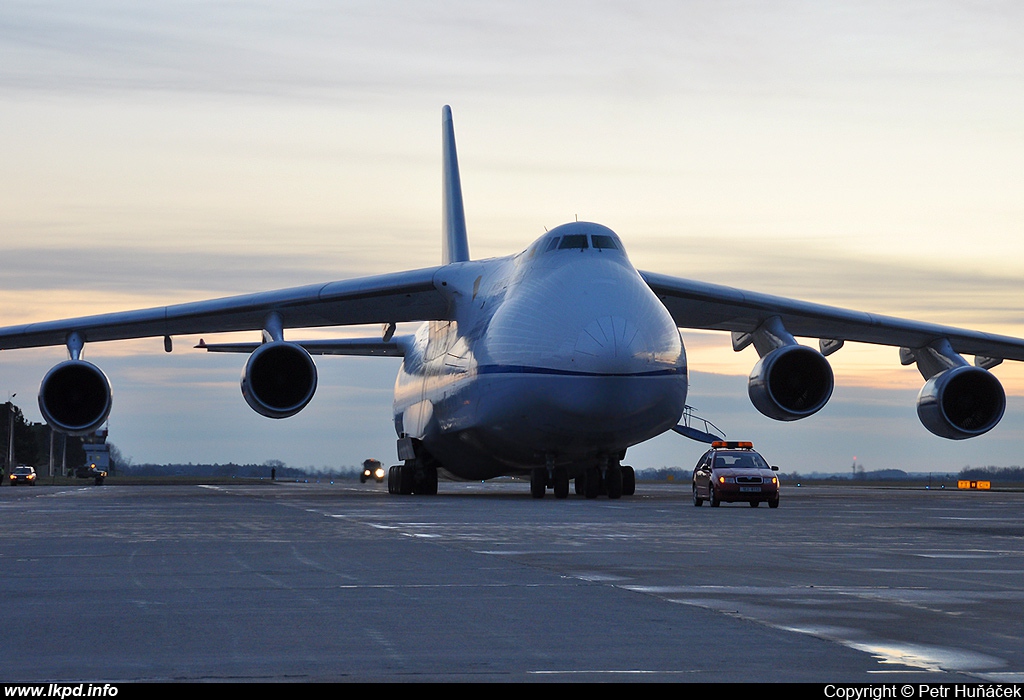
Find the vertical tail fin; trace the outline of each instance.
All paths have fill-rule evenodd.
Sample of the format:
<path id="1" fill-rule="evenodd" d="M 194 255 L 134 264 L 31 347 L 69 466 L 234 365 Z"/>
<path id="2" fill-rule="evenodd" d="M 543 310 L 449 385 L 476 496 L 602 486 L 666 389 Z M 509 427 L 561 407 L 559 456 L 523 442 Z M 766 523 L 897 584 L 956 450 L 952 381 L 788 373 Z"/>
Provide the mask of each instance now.
<path id="1" fill-rule="evenodd" d="M 470 260 L 460 177 L 457 157 L 453 122 L 450 106 L 444 105 L 442 113 L 443 169 L 443 264 Z"/>

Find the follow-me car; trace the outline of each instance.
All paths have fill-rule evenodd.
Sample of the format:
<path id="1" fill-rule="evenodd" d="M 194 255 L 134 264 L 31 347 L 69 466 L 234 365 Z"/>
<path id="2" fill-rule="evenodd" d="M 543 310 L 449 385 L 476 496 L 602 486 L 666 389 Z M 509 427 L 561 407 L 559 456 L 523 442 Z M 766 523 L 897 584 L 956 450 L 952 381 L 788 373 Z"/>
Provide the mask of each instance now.
<path id="1" fill-rule="evenodd" d="M 692 480 L 693 504 L 700 507 L 706 499 L 712 507 L 717 507 L 723 502 L 746 502 L 753 508 L 764 502 L 772 508 L 778 508 L 780 501 L 780 483 L 777 475 L 778 467 L 771 466 L 754 450 L 751 441 L 715 441 L 708 452 L 701 457 L 694 470 Z"/>
<path id="2" fill-rule="evenodd" d="M 977 437 L 996 426 L 1005 410 L 1004 390 L 989 370 L 1005 359 L 1024 360 L 1024 340 L 834 308 L 634 269 L 617 234 L 596 223 L 572 222 L 548 231 L 518 255 L 482 260 L 470 258 L 451 112 L 446 106 L 442 114 L 443 170 L 442 264 L 436 267 L 185 304 L 0 328 L 0 350 L 65 344 L 71 358 L 46 373 L 39 390 L 40 411 L 52 428 L 72 435 L 93 432 L 111 411 L 111 384 L 99 368 L 81 358 L 85 343 L 163 335 L 165 350 L 171 351 L 171 336 L 233 331 L 260 331 L 262 342 L 203 344 L 207 351 L 247 353 L 240 384 L 244 398 L 258 414 L 281 419 L 301 411 L 314 396 L 318 375 L 311 355 L 370 355 L 403 357 L 395 389 L 393 416 L 401 464 L 388 472 L 391 493 L 436 493 L 439 473 L 454 478 L 479 480 L 504 475 L 530 475 L 532 493 L 539 498 L 551 487 L 557 497 L 567 497 L 571 478 L 578 492 L 615 498 L 632 490 L 632 471 L 621 464 L 628 448 L 671 429 L 708 442 L 714 437 L 678 423 L 686 407 L 688 369 L 679 327 L 731 332 L 735 351 L 752 345 L 760 355 L 747 386 L 751 402 L 765 415 L 784 422 L 805 418 L 821 409 L 833 393 L 833 375 L 827 357 L 849 341 L 898 346 L 903 364 L 916 363 L 925 381 L 916 410 L 929 431 L 951 440 Z M 372 338 L 306 341 L 285 339 L 286 329 L 382 323 L 383 334 Z M 424 322 L 413 335 L 395 335 L 397 323 Z M 818 349 L 798 344 L 794 336 L 819 338 Z M 973 366 L 962 355 L 974 355 Z"/>

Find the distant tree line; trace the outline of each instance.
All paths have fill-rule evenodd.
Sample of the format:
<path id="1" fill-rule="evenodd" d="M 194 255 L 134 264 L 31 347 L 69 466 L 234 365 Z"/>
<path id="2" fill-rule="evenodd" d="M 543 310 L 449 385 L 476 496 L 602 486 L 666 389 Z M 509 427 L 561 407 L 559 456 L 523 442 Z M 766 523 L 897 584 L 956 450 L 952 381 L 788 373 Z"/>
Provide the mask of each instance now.
<path id="1" fill-rule="evenodd" d="M 11 402 L 6 402 L 0 412 L 0 462 L 5 472 L 10 472 L 11 465 L 7 464 L 11 422 L 11 415 L 13 411 L 13 465 L 28 465 L 39 469 L 47 467 L 50 457 L 50 428 L 44 423 L 31 423 L 26 420 L 20 408 Z M 76 467 L 85 463 L 86 455 L 82 445 L 84 441 L 80 437 L 67 436 L 57 433 L 54 437 L 53 444 L 55 469 L 59 469 L 62 461 L 62 450 L 66 450 L 65 462 L 68 467 Z"/>
<path id="2" fill-rule="evenodd" d="M 1005 467 L 985 466 L 983 467 L 966 467 L 959 472 L 958 477 L 963 480 L 987 480 L 995 482 L 1024 482 L 1024 468 L 1017 466 Z"/>
<path id="3" fill-rule="evenodd" d="M 358 467 L 350 466 L 328 469 L 298 468 L 289 466 L 279 460 L 269 460 L 260 464 L 215 463 L 211 464 L 131 464 L 118 471 L 119 475 L 146 477 L 187 476 L 205 478 L 219 477 L 224 478 L 270 478 L 272 474 L 279 480 L 316 478 L 345 480 L 358 478 L 359 472 Z"/>

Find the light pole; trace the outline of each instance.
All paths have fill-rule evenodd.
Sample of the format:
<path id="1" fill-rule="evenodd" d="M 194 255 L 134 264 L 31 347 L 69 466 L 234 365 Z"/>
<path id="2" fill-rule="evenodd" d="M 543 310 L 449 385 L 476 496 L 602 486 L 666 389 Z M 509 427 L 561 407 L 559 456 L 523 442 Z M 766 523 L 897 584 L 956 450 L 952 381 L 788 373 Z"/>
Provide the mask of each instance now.
<path id="1" fill-rule="evenodd" d="M 8 431 L 9 433 L 7 463 L 7 469 L 9 473 L 13 470 L 13 443 L 14 407 L 12 399 L 16 396 L 16 393 L 9 393 L 8 401 L 7 404 L 9 416 L 9 424 Z"/>

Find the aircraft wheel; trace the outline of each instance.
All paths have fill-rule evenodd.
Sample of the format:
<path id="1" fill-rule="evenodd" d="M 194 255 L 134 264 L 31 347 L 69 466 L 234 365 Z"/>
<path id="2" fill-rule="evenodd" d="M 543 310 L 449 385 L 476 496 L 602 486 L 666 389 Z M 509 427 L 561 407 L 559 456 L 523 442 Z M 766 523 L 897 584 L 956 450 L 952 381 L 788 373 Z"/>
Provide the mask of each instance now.
<path id="1" fill-rule="evenodd" d="M 619 499 L 623 494 L 623 477 L 622 470 L 617 466 L 607 468 L 605 476 L 605 485 L 607 493 L 609 499 Z"/>
<path id="2" fill-rule="evenodd" d="M 388 494 L 401 494 L 401 475 L 402 465 L 394 465 L 389 468 L 388 473 Z"/>
<path id="3" fill-rule="evenodd" d="M 398 481 L 396 493 L 402 495 L 411 495 L 413 491 L 415 479 L 415 465 L 407 463 L 399 466 L 397 470 Z"/>
<path id="4" fill-rule="evenodd" d="M 563 467 L 554 468 L 553 475 L 553 488 L 556 499 L 564 499 L 568 497 L 569 491 L 569 478 L 567 468 Z"/>
<path id="5" fill-rule="evenodd" d="M 414 473 L 413 493 L 424 495 L 436 495 L 438 487 L 438 478 L 436 468 L 430 467 L 418 467 Z"/>
<path id="6" fill-rule="evenodd" d="M 534 499 L 541 499 L 544 497 L 547 485 L 547 472 L 546 468 L 539 468 L 531 470 L 531 494 Z"/>
<path id="7" fill-rule="evenodd" d="M 631 496 L 635 494 L 635 472 L 632 466 L 622 466 L 622 478 L 623 484 L 622 495 L 627 496 Z"/>

